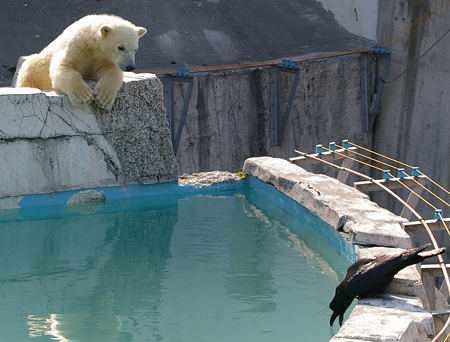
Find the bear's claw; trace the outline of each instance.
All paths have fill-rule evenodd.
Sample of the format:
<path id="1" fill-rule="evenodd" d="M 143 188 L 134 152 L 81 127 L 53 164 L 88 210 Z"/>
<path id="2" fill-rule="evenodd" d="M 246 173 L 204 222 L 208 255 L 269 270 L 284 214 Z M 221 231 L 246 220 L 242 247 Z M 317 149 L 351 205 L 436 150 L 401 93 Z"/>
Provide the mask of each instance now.
<path id="1" fill-rule="evenodd" d="M 84 89 L 77 92 L 73 92 L 67 94 L 72 105 L 76 106 L 80 106 L 85 105 L 91 102 L 94 98 L 94 96 L 92 90 L 88 87 Z"/>
<path id="2" fill-rule="evenodd" d="M 115 95 L 114 95 L 101 91 L 96 90 L 98 91 L 95 94 L 95 100 L 101 108 L 108 110 L 110 110 L 112 107 L 115 101 Z"/>

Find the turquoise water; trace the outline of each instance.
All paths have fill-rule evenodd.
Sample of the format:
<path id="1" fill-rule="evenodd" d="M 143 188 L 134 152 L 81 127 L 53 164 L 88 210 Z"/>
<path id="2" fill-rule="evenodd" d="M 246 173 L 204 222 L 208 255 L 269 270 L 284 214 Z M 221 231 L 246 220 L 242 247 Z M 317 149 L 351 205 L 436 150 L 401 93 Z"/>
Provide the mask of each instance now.
<path id="1" fill-rule="evenodd" d="M 187 198 L 161 196 L 113 202 L 103 205 L 85 205 L 47 209 L 17 211 L 9 222 L 0 223 L 0 327 L 1 341 L 171 341 L 215 341 L 285 341 L 328 341 L 335 332 L 328 326 L 331 313 L 328 307 L 338 281 L 342 279 L 348 264 L 314 228 L 264 199 L 250 189 L 235 193 L 205 194 Z M 20 219 L 20 217 L 39 217 L 39 219 Z"/>

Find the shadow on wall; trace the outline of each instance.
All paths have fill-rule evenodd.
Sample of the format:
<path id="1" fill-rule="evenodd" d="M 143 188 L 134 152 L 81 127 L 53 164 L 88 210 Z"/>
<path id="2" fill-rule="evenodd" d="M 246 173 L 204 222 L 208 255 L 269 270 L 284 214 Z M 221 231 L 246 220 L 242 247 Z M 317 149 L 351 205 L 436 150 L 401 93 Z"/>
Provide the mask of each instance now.
<path id="1" fill-rule="evenodd" d="M 98 1 L 73 1 L 61 3 L 57 0 L 36 1 L 17 0 L 4 2 L 0 16 L 0 45 L 9 48 L 0 50 L 0 86 L 10 86 L 13 70 L 19 57 L 39 52 L 62 32 L 70 24 L 88 14 L 116 14 L 136 24 L 147 28 L 150 33 L 142 40 L 136 62 L 136 70 L 145 71 L 173 69 L 174 65 L 196 67 L 269 60 L 315 53 L 346 50 L 372 45 L 369 41 L 349 33 L 315 0 L 300 0 L 296 1 L 280 0 L 275 3 L 269 0 L 248 1 L 244 2 L 235 0 L 219 1 L 202 0 L 185 2 L 181 4 L 175 0 L 158 0 L 154 1 L 136 0 L 125 2 L 118 0 Z M 18 24 L 24 22 L 28 25 Z"/>

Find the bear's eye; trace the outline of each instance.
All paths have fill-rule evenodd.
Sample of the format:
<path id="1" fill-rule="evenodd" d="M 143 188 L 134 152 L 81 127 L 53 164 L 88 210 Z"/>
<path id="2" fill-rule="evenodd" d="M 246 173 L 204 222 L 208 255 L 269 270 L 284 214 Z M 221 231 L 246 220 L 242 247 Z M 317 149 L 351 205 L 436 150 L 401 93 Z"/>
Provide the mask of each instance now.
<path id="1" fill-rule="evenodd" d="M 118 50 L 120 51 L 124 51 L 125 50 L 124 46 L 118 46 Z"/>

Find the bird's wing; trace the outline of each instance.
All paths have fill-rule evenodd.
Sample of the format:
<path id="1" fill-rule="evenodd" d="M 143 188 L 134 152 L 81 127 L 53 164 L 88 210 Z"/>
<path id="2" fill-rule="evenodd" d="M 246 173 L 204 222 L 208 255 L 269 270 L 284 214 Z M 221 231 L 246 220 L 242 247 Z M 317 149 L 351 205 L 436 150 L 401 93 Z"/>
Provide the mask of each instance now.
<path id="1" fill-rule="evenodd" d="M 357 290 L 355 286 L 358 282 L 361 277 L 361 272 L 371 268 L 371 264 L 377 259 L 374 257 L 370 257 L 368 258 L 364 258 L 357 261 L 348 267 L 347 271 L 346 276 L 342 282 L 338 286 L 339 291 L 344 293 L 347 298 L 354 298 L 358 295 Z"/>
<path id="2" fill-rule="evenodd" d="M 352 276 L 360 270 L 362 266 L 370 263 L 376 259 L 375 257 L 371 257 L 369 258 L 364 258 L 357 261 L 351 265 L 349 267 L 347 270 L 346 278 Z"/>
<path id="3" fill-rule="evenodd" d="M 373 259 L 369 262 L 362 265 L 358 268 L 348 280 L 348 282 L 345 288 L 345 293 L 349 296 L 355 297 L 384 292 L 385 287 L 392 281 L 394 275 L 403 267 L 404 261 L 400 255 L 396 254 L 387 254 Z"/>
<path id="4" fill-rule="evenodd" d="M 444 252 L 445 248 L 438 249 L 427 252 L 422 251 L 430 246 L 427 244 L 422 246 L 401 252 L 385 254 L 372 258 L 367 258 L 359 260 L 348 268 L 346 277 L 339 286 L 347 298 L 353 298 L 357 296 L 363 296 L 377 293 L 381 294 L 392 281 L 394 276 L 402 269 L 410 265 L 420 262 L 429 257 L 437 255 Z"/>

